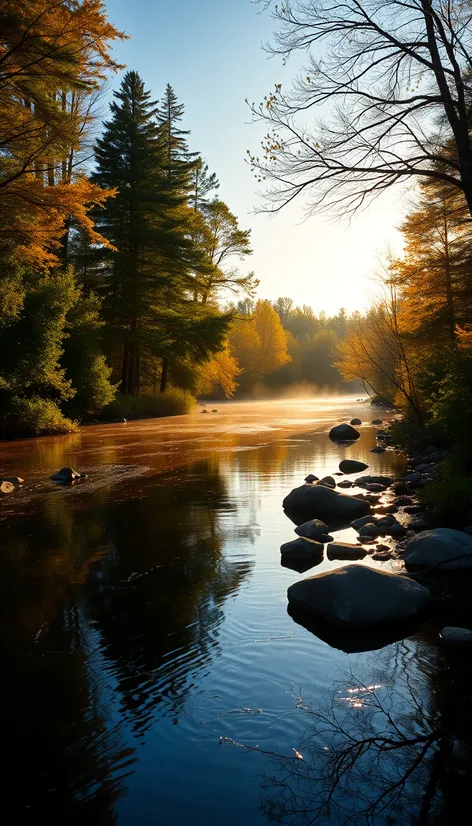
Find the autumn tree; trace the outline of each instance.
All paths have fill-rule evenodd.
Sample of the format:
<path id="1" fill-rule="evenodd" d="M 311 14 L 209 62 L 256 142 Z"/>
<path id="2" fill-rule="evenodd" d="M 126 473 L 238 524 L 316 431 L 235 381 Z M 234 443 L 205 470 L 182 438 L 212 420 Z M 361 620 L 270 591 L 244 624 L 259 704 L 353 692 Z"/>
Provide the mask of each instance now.
<path id="1" fill-rule="evenodd" d="M 244 390 L 248 390 L 259 380 L 268 375 L 285 363 L 291 360 L 287 350 L 287 338 L 277 313 L 269 301 L 258 300 L 253 315 L 248 317 L 237 317 L 230 328 L 229 339 L 231 353 L 236 359 L 241 370 L 241 385 Z"/>
<path id="2" fill-rule="evenodd" d="M 393 284 L 388 283 L 384 297 L 363 316 L 351 319 L 346 337 L 339 345 L 339 358 L 336 365 L 346 381 L 361 381 L 367 391 L 381 401 L 400 406 L 420 424 L 424 419 L 424 412 L 422 400 L 418 385 L 419 361 L 414 347 L 409 346 L 402 332 L 400 324 L 401 300 L 398 291 Z"/>
<path id="3" fill-rule="evenodd" d="M 404 330 L 419 342 L 436 345 L 438 340 L 455 342 L 457 324 L 468 322 L 472 308 L 472 288 L 470 284 L 471 252 L 471 225 L 466 219 L 467 207 L 463 198 L 458 196 L 457 192 L 437 185 L 424 187 L 416 209 L 407 216 L 401 227 L 406 242 L 402 256 L 391 263 L 391 276 L 402 293 L 402 323 Z"/>
<path id="4" fill-rule="evenodd" d="M 99 0 L 66 0 L 54 3 L 49 0 L 29 0 L 23 3 L 3 2 L 0 14 L 1 39 L 0 48 L 0 187 L 2 194 L 0 209 L 1 241 L 14 241 L 17 255 L 27 262 L 44 267 L 56 264 L 66 221 L 72 216 L 92 238 L 98 239 L 88 212 L 91 206 L 102 204 L 108 195 L 78 172 L 74 160 L 85 138 L 90 117 L 90 100 L 101 86 L 108 72 L 119 68 L 110 55 L 113 41 L 124 36 L 108 22 L 104 3 Z"/>
<path id="5" fill-rule="evenodd" d="M 337 4 L 329 0 L 298 0 L 276 4 L 270 0 L 260 0 L 271 9 L 278 28 L 269 52 L 287 59 L 300 51 L 308 56 L 305 68 L 289 90 L 278 84 L 260 105 L 252 105 L 253 116 L 268 125 L 261 158 L 252 155 L 250 159 L 259 179 L 268 182 L 268 210 L 276 210 L 303 193 L 308 198 L 310 210 L 334 209 L 343 214 L 351 213 L 397 183 L 436 179 L 461 191 L 472 214 L 472 150 L 470 122 L 472 46 L 471 3 L 444 0 L 350 0 Z"/>

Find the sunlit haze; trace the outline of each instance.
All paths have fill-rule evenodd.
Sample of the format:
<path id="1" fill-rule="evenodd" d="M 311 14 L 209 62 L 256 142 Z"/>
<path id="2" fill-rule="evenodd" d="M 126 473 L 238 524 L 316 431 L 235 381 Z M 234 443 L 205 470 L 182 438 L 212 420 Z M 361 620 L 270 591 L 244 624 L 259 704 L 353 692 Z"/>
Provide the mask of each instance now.
<path id="1" fill-rule="evenodd" d="M 170 82 L 186 108 L 185 128 L 191 130 L 190 147 L 200 152 L 220 180 L 220 196 L 238 216 L 242 227 L 251 227 L 254 254 L 243 268 L 255 271 L 260 280 L 259 297 L 274 299 L 280 295 L 289 295 L 298 304 L 307 304 L 331 314 L 342 306 L 351 311 L 369 306 L 376 285 L 373 277 L 380 256 L 389 248 L 399 249 L 401 236 L 394 228 L 400 221 L 403 209 L 399 201 L 400 192 L 393 192 L 375 203 L 350 223 L 320 215 L 304 220 L 306 203 L 300 202 L 274 217 L 254 212 L 262 203 L 258 185 L 246 161 L 246 149 L 258 150 L 263 127 L 252 123 L 246 100 L 260 101 L 276 82 L 288 84 L 302 66 L 291 60 L 284 68 L 281 59 L 268 58 L 260 45 L 271 37 L 274 24 L 269 14 L 249 0 L 173 0 L 172 4 L 157 0 L 108 0 L 109 15 L 114 24 L 130 35 L 130 39 L 117 45 L 114 52 L 116 59 L 139 72 L 157 99 L 161 96 L 166 83 Z M 111 82 L 116 89 L 121 78 L 114 77 Z"/>

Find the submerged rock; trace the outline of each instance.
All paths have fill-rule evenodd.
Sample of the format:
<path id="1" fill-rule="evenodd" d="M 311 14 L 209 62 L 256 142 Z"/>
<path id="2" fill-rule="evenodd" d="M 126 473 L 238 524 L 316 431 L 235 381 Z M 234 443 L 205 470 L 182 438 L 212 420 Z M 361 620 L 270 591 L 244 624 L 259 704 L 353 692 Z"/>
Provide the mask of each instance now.
<path id="1" fill-rule="evenodd" d="M 368 468 L 368 465 L 360 461 L 348 459 L 343 459 L 339 464 L 339 469 L 344 473 L 348 474 L 360 472 Z"/>
<path id="2" fill-rule="evenodd" d="M 382 446 L 378 446 L 370 449 L 370 452 L 375 453 L 381 453 L 385 452 L 386 448 Z"/>
<path id="3" fill-rule="evenodd" d="M 360 433 L 356 430 L 351 425 L 347 424 L 341 424 L 334 427 L 330 430 L 329 435 L 330 439 L 334 441 L 351 441 L 356 440 L 360 437 Z"/>
<path id="4" fill-rule="evenodd" d="M 392 574 L 365 566 L 356 564 L 342 567 L 334 571 L 319 574 L 293 584 L 288 589 L 288 599 L 291 606 L 319 617 L 341 627 L 352 628 L 369 628 L 395 622 L 404 622 L 415 618 L 427 608 L 433 599 L 429 590 L 410 578 Z"/>
<path id="5" fill-rule="evenodd" d="M 438 573 L 450 571 L 472 571 L 472 537 L 463 532 L 446 528 L 436 528 L 420 532 L 407 543 L 403 557 L 408 568 L 436 568 Z"/>
<path id="6" fill-rule="evenodd" d="M 301 518 L 299 524 L 303 521 L 316 518 L 321 519 L 329 524 L 349 522 L 358 517 L 370 513 L 370 503 L 317 484 L 318 485 L 303 485 L 291 491 L 283 502 L 284 509 L 291 512 Z"/>
<path id="7" fill-rule="evenodd" d="M 365 487 L 371 484 L 380 484 L 384 486 L 390 485 L 392 481 L 391 477 L 384 475 L 367 475 L 359 477 L 355 480 L 355 484 L 360 487 Z"/>

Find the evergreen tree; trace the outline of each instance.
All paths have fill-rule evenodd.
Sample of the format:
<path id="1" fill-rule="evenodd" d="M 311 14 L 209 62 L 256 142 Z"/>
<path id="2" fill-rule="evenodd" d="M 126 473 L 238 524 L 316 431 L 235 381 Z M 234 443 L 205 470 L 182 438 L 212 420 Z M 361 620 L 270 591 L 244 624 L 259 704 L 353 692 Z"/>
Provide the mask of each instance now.
<path id="1" fill-rule="evenodd" d="M 113 349 L 121 349 L 121 393 L 136 395 L 140 392 L 143 359 L 162 359 L 161 391 L 166 387 L 169 355 L 201 360 L 221 346 L 228 319 L 211 308 L 206 312 L 196 308 L 191 300 L 191 272 L 197 268 L 200 251 L 193 242 L 191 228 L 192 211 L 189 202 L 196 156 L 188 150 L 185 133 L 179 126 L 183 111 L 169 85 L 160 108 L 153 102 L 137 72 L 127 72 L 111 106 L 112 117 L 96 147 L 97 181 L 103 186 L 116 188 L 116 197 L 109 200 L 97 219 L 102 233 L 116 247 L 114 252 L 103 251 L 103 263 L 98 271 L 104 298 L 105 315 Z"/>

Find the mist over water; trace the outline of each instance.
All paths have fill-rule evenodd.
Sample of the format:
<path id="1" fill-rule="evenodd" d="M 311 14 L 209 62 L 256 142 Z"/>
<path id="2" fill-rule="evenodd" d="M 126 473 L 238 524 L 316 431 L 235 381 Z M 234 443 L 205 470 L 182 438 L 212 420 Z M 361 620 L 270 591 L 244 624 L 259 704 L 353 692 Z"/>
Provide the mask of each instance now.
<path id="1" fill-rule="evenodd" d="M 280 566 L 279 546 L 296 535 L 282 508 L 282 498 L 311 471 L 320 477 L 335 472 L 342 457 L 367 461 L 371 473 L 402 473 L 404 460 L 390 451 L 380 456 L 369 452 L 375 441 L 372 407 L 347 396 L 285 401 L 214 403 L 186 417 L 86 428 L 70 436 L 5 444 L 0 471 L 25 477 L 25 490 L 0 502 L 0 637 L 3 653 L 3 740 L 6 765 L 2 778 L 4 809 L 15 813 L 15 822 L 84 823 L 148 826 L 160 823 L 237 826 L 265 824 L 269 815 L 264 775 L 282 776 L 280 766 L 263 753 L 293 755 L 315 722 L 306 710 L 329 700 L 334 692 L 356 687 L 349 675 L 376 684 L 399 707 L 409 709 L 405 673 L 413 680 L 424 707 L 456 730 L 469 698 L 460 670 L 454 687 L 447 678 L 447 655 L 440 651 L 436 630 L 429 626 L 414 636 L 376 651 L 348 655 L 326 643 L 293 621 L 287 613 L 286 589 L 302 575 Z M 335 446 L 327 436 L 330 426 L 355 416 L 366 422 L 355 446 Z M 58 488 L 47 480 L 51 472 L 70 464 L 88 473 L 90 478 L 71 488 Z M 341 563 L 325 561 L 307 576 Z M 302 823 L 301 817 L 279 822 Z M 348 542 L 354 532 L 342 532 Z"/>

